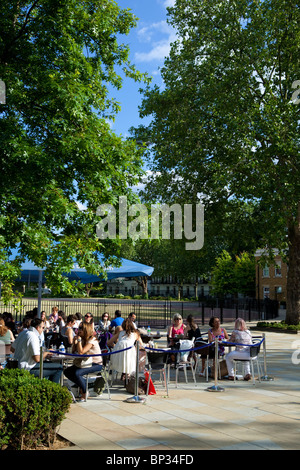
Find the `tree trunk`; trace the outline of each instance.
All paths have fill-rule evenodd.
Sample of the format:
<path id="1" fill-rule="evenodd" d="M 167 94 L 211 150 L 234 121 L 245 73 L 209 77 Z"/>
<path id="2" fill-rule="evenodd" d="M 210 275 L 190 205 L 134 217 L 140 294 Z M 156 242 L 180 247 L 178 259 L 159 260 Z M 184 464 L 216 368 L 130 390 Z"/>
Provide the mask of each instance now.
<path id="1" fill-rule="evenodd" d="M 183 283 L 182 281 L 179 283 L 177 283 L 178 289 L 178 294 L 177 299 L 180 301 L 183 296 Z"/>
<path id="2" fill-rule="evenodd" d="M 93 283 L 89 283 L 85 285 L 87 297 L 89 297 L 90 293 L 90 291 L 91 291 L 93 287 Z"/>
<path id="3" fill-rule="evenodd" d="M 142 287 L 142 294 L 143 298 L 148 298 L 148 277 L 144 276 L 137 279 L 137 281 L 138 285 Z"/>
<path id="4" fill-rule="evenodd" d="M 293 325 L 300 323 L 300 222 L 300 201 L 298 204 L 298 219 L 296 224 L 289 228 L 288 236 L 289 240 L 288 265 L 287 290 L 287 299 L 286 323 Z"/>

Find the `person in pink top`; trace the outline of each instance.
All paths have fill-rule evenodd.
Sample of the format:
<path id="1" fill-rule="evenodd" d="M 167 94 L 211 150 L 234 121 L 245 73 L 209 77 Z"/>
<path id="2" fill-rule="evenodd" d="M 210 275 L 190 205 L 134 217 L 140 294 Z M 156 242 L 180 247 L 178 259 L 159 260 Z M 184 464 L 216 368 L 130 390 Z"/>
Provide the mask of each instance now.
<path id="1" fill-rule="evenodd" d="M 180 314 L 176 313 L 173 318 L 173 324 L 168 327 L 168 342 L 169 346 L 173 346 L 174 344 L 174 339 L 176 335 L 184 335 L 184 331 L 186 327 L 183 323 L 183 322 L 182 318 Z"/>

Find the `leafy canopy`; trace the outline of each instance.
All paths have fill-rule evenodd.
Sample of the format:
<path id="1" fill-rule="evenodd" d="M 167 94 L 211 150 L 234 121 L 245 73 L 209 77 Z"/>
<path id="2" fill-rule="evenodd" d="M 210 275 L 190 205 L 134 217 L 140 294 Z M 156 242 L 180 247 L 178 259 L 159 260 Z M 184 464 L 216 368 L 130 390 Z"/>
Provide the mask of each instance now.
<path id="1" fill-rule="evenodd" d="M 145 88 L 141 116 L 153 116 L 150 125 L 133 130 L 135 137 L 151 142 L 148 157 L 152 175 L 146 187 L 145 197 L 154 199 L 157 193 L 164 201 L 173 200 L 187 202 L 200 200 L 208 208 L 222 207 L 224 212 L 230 213 L 236 204 L 247 204 L 252 206 L 252 217 L 260 224 L 261 246 L 266 244 L 280 248 L 286 246 L 286 226 L 296 223 L 298 201 L 300 200 L 299 159 L 299 107 L 292 102 L 293 84 L 299 78 L 300 62 L 300 9 L 293 1 L 269 0 L 248 1 L 177 0 L 173 8 L 169 8 L 169 22 L 176 29 L 178 38 L 172 45 L 170 55 L 166 58 L 162 73 L 165 85 L 163 91 L 157 87 Z M 219 231 L 223 221 L 221 217 L 218 226 Z"/>
<path id="2" fill-rule="evenodd" d="M 0 4 L 0 79 L 6 84 L 6 104 L 0 104 L 0 275 L 2 280 L 15 278 L 18 261 L 10 268 L 6 263 L 10 248 L 18 246 L 21 257 L 27 256 L 40 267 L 47 267 L 48 282 L 67 289 L 69 285 L 61 276 L 62 271 L 69 271 L 73 264 L 73 257 L 91 272 L 99 272 L 100 267 L 93 253 L 98 250 L 105 254 L 117 254 L 117 241 L 100 242 L 96 236 L 96 208 L 103 203 L 115 203 L 119 195 L 127 195 L 129 202 L 136 199 L 129 187 L 138 182 L 143 173 L 141 153 L 135 144 L 112 132 L 109 124 L 120 108 L 120 104 L 108 94 L 108 86 L 121 88 L 124 75 L 136 81 L 148 81 L 148 77 L 140 72 L 129 62 L 129 46 L 119 42 L 121 35 L 126 35 L 138 20 L 128 9 L 121 9 L 114 0 L 42 0 L 28 1 L 12 0 Z"/>

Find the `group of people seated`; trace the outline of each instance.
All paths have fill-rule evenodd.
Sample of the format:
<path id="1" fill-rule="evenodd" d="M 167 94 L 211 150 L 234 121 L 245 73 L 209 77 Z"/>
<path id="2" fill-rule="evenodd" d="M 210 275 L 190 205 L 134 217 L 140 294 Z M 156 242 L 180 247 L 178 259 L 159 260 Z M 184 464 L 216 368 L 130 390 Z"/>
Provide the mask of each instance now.
<path id="1" fill-rule="evenodd" d="M 80 399 L 85 401 L 87 392 L 84 376 L 88 373 L 102 372 L 103 361 L 100 344 L 100 338 L 107 333 L 105 346 L 110 350 L 110 369 L 122 373 L 123 377 L 129 377 L 136 369 L 136 350 L 134 346 L 137 340 L 141 348 L 145 348 L 135 321 L 136 319 L 134 312 L 124 319 L 118 309 L 115 313 L 115 317 L 112 321 L 106 311 L 102 316 L 98 326 L 94 324 L 93 314 L 87 312 L 83 319 L 80 314 L 59 317 L 58 309 L 54 307 L 48 321 L 44 311 L 39 319 L 36 315 L 26 315 L 17 333 L 13 334 L 14 329 L 7 326 L 12 326 L 12 317 L 0 314 L 0 341 L 7 345 L 11 345 L 11 350 L 20 367 L 28 370 L 37 377 L 40 372 L 40 360 L 45 361 L 43 365 L 43 376 L 56 383 L 60 383 L 62 373 L 72 382 L 79 387 L 81 394 Z M 234 359 L 245 359 L 250 358 L 249 346 L 252 342 L 251 335 L 243 319 L 238 318 L 235 323 L 235 328 L 230 337 L 225 328 L 222 328 L 218 317 L 212 317 L 209 322 L 208 343 L 213 343 L 216 338 L 234 343 L 238 343 L 236 349 L 226 354 L 226 361 L 229 380 L 234 380 Z M 62 336 L 67 338 L 72 354 L 76 355 L 76 361 L 64 370 L 60 363 L 47 361 L 54 354 L 48 350 L 44 350 L 41 357 L 41 347 L 44 342 L 46 331 L 58 326 L 56 321 L 60 321 L 59 329 Z M 168 346 L 172 348 L 180 337 L 191 340 L 201 338 L 201 332 L 192 315 L 188 316 L 185 325 L 180 314 L 175 314 L 172 323 L 167 330 L 167 338 Z M 80 365 L 80 356 L 92 356 L 92 363 L 86 368 Z M 244 380 L 251 380 L 250 364 L 246 361 Z M 224 356 L 224 346 L 218 344 L 218 356 Z M 204 374 L 206 356 L 202 356 L 202 369 L 200 375 Z M 195 353 L 191 352 L 190 357 Z"/>
<path id="2" fill-rule="evenodd" d="M 221 327 L 221 323 L 219 317 L 211 317 L 209 321 L 208 338 L 208 344 L 215 343 L 216 337 L 220 342 L 218 345 L 218 357 L 223 357 L 225 354 L 225 348 L 222 342 L 237 343 L 236 349 L 227 353 L 225 357 L 229 380 L 234 380 L 234 359 L 239 359 L 243 360 L 250 359 L 250 345 L 253 344 L 251 334 L 247 327 L 246 322 L 241 318 L 236 319 L 234 329 L 229 337 L 226 329 Z M 186 320 L 186 326 L 183 322 L 182 316 L 176 312 L 173 318 L 173 323 L 169 327 L 167 332 L 168 344 L 169 347 L 174 346 L 178 338 L 193 340 L 202 339 L 200 328 L 195 322 L 193 315 L 189 315 Z M 250 362 L 245 361 L 245 371 L 244 380 L 251 380 L 250 367 Z M 202 368 L 199 376 L 205 376 L 206 355 L 201 355 L 202 361 Z M 188 358 L 195 357 L 195 353 L 191 352 Z"/>
<path id="3" fill-rule="evenodd" d="M 35 376 L 40 376 L 40 361 L 43 360 L 43 376 L 56 383 L 60 383 L 62 373 L 72 382 L 78 386 L 81 394 L 80 400 L 85 400 L 87 395 L 85 375 L 91 373 L 102 372 L 103 362 L 99 339 L 104 332 L 109 331 L 109 339 L 107 346 L 115 351 L 123 351 L 117 354 L 112 354 L 111 363 L 113 370 L 129 375 L 135 370 L 136 356 L 136 350 L 133 346 L 136 340 L 142 341 L 134 321 L 136 318 L 134 313 L 129 314 L 128 318 L 123 319 L 119 310 L 115 312 L 115 318 L 111 322 L 108 313 L 103 314 L 99 325 L 95 325 L 93 315 L 89 312 L 85 314 L 84 318 L 79 318 L 75 315 L 70 315 L 63 319 L 63 324 L 59 326 L 60 334 L 67 339 L 72 353 L 75 357 L 73 364 L 64 369 L 60 363 L 48 361 L 54 353 L 48 350 L 41 351 L 45 338 L 45 333 L 57 328 L 57 322 L 59 315 L 56 307 L 54 307 L 48 321 L 43 311 L 40 319 L 36 315 L 26 316 L 16 335 L 5 324 L 6 318 L 0 318 L 0 341 L 8 345 L 20 368 L 28 370 Z M 86 367 L 81 366 L 87 355 L 92 357 L 92 362 Z"/>

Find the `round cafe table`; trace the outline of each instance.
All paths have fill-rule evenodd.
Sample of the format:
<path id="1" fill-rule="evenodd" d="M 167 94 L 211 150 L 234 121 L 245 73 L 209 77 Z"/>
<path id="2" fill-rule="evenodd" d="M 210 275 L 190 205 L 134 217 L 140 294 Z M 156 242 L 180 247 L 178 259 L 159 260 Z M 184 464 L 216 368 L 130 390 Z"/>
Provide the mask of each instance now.
<path id="1" fill-rule="evenodd" d="M 161 337 L 161 335 L 153 334 L 154 335 L 149 335 L 141 334 L 141 338 L 144 344 L 148 344 L 150 341 L 160 339 Z"/>

